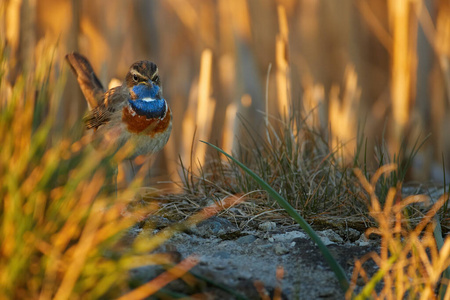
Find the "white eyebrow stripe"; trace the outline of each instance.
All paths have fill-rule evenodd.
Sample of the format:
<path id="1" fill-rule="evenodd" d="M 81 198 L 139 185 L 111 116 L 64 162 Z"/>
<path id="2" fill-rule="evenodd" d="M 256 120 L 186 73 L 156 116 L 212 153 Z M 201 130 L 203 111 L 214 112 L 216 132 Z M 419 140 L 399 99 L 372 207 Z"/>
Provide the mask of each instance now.
<path id="1" fill-rule="evenodd" d="M 155 80 L 153 79 L 158 75 L 159 71 L 159 70 L 157 67 L 156 70 L 153 74 L 151 78 L 151 80 Z"/>
<path id="2" fill-rule="evenodd" d="M 149 79 L 148 78 L 142 74 L 140 73 L 135 69 L 131 69 L 130 72 L 132 75 L 136 75 L 145 80 Z"/>
<path id="3" fill-rule="evenodd" d="M 133 69 L 131 69 L 130 72 L 131 74 L 136 75 L 141 75 L 137 70 Z"/>

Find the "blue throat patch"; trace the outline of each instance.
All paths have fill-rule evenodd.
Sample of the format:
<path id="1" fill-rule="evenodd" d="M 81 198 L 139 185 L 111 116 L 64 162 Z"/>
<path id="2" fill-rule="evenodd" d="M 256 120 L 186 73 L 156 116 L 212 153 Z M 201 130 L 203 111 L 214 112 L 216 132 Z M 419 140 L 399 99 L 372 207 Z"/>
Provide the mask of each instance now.
<path id="1" fill-rule="evenodd" d="M 132 87 L 132 91 L 136 94 L 138 99 L 149 98 L 155 99 L 157 98 L 160 87 L 154 84 L 151 86 L 141 84 L 137 85 Z"/>
<path id="2" fill-rule="evenodd" d="M 138 98 L 135 100 L 128 100 L 133 110 L 138 114 L 144 116 L 148 119 L 153 118 L 161 118 L 165 115 L 167 106 L 165 100 L 159 97 L 158 94 L 160 88 L 156 84 L 151 87 L 145 85 L 138 85 L 131 88 Z"/>

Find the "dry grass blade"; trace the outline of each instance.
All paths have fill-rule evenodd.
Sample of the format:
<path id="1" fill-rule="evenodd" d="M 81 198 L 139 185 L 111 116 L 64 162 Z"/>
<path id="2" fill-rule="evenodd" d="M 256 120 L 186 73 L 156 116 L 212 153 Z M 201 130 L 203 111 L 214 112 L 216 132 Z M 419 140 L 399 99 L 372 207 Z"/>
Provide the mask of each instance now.
<path id="1" fill-rule="evenodd" d="M 182 277 L 184 275 L 198 263 L 198 259 L 192 256 L 185 259 L 178 264 L 168 270 L 151 281 L 120 297 L 118 300 L 135 299 L 143 299 L 152 295 L 161 289 L 170 282 Z"/>

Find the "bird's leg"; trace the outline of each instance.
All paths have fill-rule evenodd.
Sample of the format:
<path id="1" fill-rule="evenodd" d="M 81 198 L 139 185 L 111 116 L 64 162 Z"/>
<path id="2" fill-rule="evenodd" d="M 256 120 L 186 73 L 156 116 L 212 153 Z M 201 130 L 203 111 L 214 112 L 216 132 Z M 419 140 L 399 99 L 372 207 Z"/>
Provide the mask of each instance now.
<path id="1" fill-rule="evenodd" d="M 135 179 L 136 174 L 134 166 L 133 161 L 132 159 L 128 159 L 131 169 L 133 179 L 134 177 Z"/>

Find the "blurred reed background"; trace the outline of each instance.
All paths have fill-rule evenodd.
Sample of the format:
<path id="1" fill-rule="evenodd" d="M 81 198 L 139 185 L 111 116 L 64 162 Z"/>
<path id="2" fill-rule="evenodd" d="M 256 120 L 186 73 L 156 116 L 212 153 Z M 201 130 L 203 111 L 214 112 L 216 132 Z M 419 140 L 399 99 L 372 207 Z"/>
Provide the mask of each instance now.
<path id="1" fill-rule="evenodd" d="M 335 1 L 303 0 L 182 0 L 148 1 L 2 0 L 0 6 L 0 36 L 9 48 L 8 80 L 12 85 L 21 71 L 33 68 L 48 45 L 56 45 L 53 68 L 69 70 L 62 59 L 66 53 L 76 50 L 88 57 L 105 86 L 112 78 L 123 79 L 130 65 L 136 60 L 147 59 L 156 62 L 159 67 L 165 95 L 173 110 L 173 132 L 168 144 L 154 166 L 153 173 L 159 181 L 171 180 L 179 181 L 179 157 L 186 166 L 204 164 L 207 148 L 197 140 L 207 140 L 229 151 L 246 142 L 239 115 L 255 128 L 263 132 L 267 114 L 271 123 L 302 108 L 308 123 L 322 133 L 333 147 L 343 146 L 344 157 L 353 158 L 358 128 L 362 129 L 367 141 L 367 159 L 372 160 L 374 147 L 385 140 L 392 155 L 398 151 L 402 142 L 411 143 L 431 133 L 431 138 L 421 149 L 409 179 L 424 181 L 431 179 L 442 180 L 442 157 L 450 170 L 450 138 L 446 130 L 450 125 L 450 4 L 448 0 L 389 0 L 381 1 L 345 0 Z M 59 98 L 60 105 L 55 135 L 70 131 L 81 134 L 83 128 L 80 121 L 87 107 L 74 78 L 69 73 L 64 93 Z M 2 103 L 10 90 L 2 90 Z"/>

